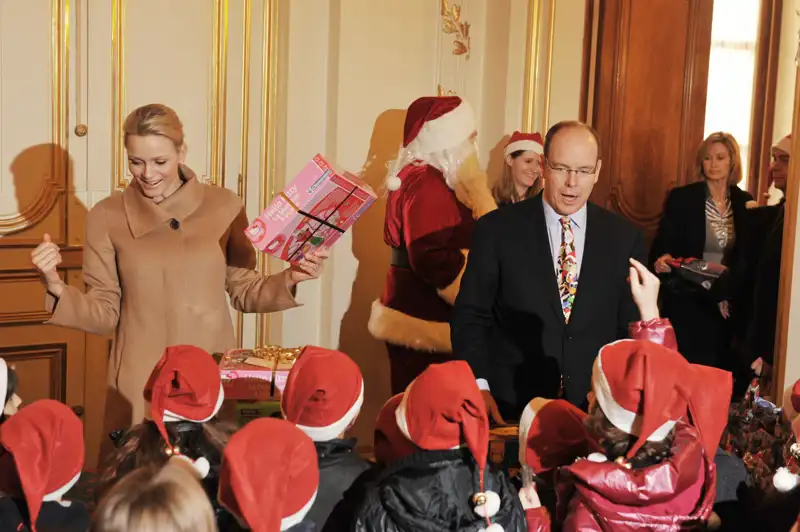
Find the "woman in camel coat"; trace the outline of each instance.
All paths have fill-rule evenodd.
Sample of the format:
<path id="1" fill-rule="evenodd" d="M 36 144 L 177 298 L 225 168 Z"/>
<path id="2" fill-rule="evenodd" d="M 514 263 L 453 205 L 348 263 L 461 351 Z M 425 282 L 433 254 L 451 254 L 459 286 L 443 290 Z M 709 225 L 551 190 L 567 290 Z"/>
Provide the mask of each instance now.
<path id="1" fill-rule="evenodd" d="M 236 346 L 226 293 L 236 311 L 265 313 L 280 311 L 298 306 L 293 294 L 299 281 L 319 277 L 327 252 L 311 254 L 299 264 L 267 278 L 255 270 L 255 250 L 244 233 L 248 222 L 240 199 L 228 189 L 202 184 L 184 163 L 186 151 L 181 124 L 174 111 L 163 105 L 147 105 L 132 112 L 123 125 L 132 183 L 123 191 L 101 201 L 87 214 L 83 270 L 87 293 L 63 283 L 55 268 L 61 260 L 57 246 L 47 236 L 31 255 L 47 286 L 46 309 L 54 314 L 48 323 L 101 335 L 114 334 L 115 340 L 109 364 L 109 392 L 106 403 L 105 430 L 125 429 L 143 419 L 145 404 L 142 393 L 149 375 L 167 345 L 193 344 L 213 354 Z"/>

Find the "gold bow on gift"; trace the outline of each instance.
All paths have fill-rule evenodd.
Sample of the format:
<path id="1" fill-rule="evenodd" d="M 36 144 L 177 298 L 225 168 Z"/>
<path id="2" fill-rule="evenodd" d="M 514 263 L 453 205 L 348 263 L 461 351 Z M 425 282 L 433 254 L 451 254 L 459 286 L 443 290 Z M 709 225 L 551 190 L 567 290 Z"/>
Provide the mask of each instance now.
<path id="1" fill-rule="evenodd" d="M 297 358 L 303 350 L 303 347 L 287 348 L 274 345 L 269 345 L 262 347 L 258 347 L 253 350 L 251 355 L 244 362 L 247 364 L 271 368 L 275 369 L 281 365 L 293 365 Z"/>

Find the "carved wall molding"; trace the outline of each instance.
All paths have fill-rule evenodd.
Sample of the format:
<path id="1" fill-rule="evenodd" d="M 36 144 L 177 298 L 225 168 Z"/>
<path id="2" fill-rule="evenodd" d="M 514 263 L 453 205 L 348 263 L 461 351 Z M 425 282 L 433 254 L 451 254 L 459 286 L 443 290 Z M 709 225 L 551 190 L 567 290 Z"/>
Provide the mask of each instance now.
<path id="1" fill-rule="evenodd" d="M 15 213 L 0 214 L 0 237 L 21 232 L 38 224 L 52 211 L 67 186 L 69 166 L 68 143 L 69 101 L 68 97 L 69 85 L 69 57 L 70 51 L 69 32 L 70 0 L 51 0 L 51 53 L 50 67 L 51 71 L 51 154 L 49 175 L 43 179 L 33 202 L 21 208 Z"/>
<path id="2" fill-rule="evenodd" d="M 4 346 L 0 346 L 0 356 L 10 364 L 22 364 L 26 361 L 37 359 L 49 359 L 52 378 L 50 380 L 50 398 L 66 403 L 67 349 L 67 343 L 50 343 L 48 344 Z"/>
<path id="3" fill-rule="evenodd" d="M 202 177 L 209 183 L 216 186 L 224 186 L 225 170 L 227 107 L 228 25 L 228 0 L 213 0 L 212 49 L 210 88 L 211 100 L 209 122 L 210 161 L 208 165 L 210 175 Z M 111 191 L 122 190 L 128 185 L 128 178 L 125 157 L 124 137 L 122 127 L 127 114 L 126 88 L 125 34 L 126 28 L 125 17 L 127 6 L 127 0 L 113 0 L 112 10 L 112 148 Z"/>

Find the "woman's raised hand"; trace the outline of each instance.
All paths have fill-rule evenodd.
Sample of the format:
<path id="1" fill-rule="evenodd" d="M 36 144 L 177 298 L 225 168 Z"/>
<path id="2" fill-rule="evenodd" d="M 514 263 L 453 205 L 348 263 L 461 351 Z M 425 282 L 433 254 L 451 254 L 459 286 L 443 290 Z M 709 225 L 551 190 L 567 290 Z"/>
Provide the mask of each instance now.
<path id="1" fill-rule="evenodd" d="M 45 233 L 42 241 L 31 253 L 32 262 L 34 266 L 39 272 L 49 289 L 54 295 L 59 296 L 63 285 L 61 278 L 57 270 L 58 265 L 62 264 L 62 259 L 58 245 L 51 241 L 50 235 Z"/>

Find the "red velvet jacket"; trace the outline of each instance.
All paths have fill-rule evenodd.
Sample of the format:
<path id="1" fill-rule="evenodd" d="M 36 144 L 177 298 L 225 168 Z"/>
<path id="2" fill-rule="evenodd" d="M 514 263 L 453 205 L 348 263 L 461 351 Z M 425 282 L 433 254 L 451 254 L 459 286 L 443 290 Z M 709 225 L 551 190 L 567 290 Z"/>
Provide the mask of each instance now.
<path id="1" fill-rule="evenodd" d="M 466 261 L 465 252 L 469 249 L 475 224 L 472 209 L 460 202 L 447 184 L 441 172 L 430 166 L 407 165 L 400 173 L 401 185 L 399 189 L 388 194 L 384 230 L 384 240 L 390 247 L 405 250 L 409 262 L 406 266 L 390 266 L 382 298 L 373 305 L 369 328 L 375 337 L 393 344 L 421 351 L 450 352 L 449 323 L 454 299 Z"/>
<path id="2" fill-rule="evenodd" d="M 685 529 L 688 525 L 706 520 L 711 513 L 715 497 L 716 473 L 713 458 L 704 455 L 698 432 L 690 425 L 679 421 L 669 458 L 662 463 L 636 470 L 628 470 L 612 462 L 596 462 L 583 459 L 559 469 L 557 490 L 558 500 L 557 521 L 563 524 L 563 530 L 631 532 L 654 531 L 676 531 Z M 631 324 L 630 333 L 631 338 L 653 341 L 676 349 L 675 335 L 667 319 Z M 545 532 L 550 530 L 549 516 L 543 507 L 527 511 L 528 531 Z"/>

